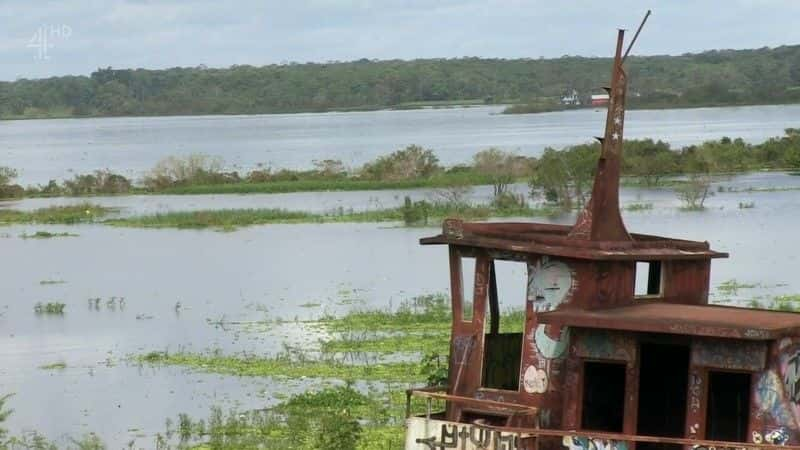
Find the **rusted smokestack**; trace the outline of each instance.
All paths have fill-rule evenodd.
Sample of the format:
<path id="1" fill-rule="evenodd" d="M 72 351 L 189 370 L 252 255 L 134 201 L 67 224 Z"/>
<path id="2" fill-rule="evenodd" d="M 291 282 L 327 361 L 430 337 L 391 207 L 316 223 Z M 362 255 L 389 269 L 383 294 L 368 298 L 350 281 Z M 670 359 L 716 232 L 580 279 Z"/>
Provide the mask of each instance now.
<path id="1" fill-rule="evenodd" d="M 627 83 L 623 62 L 622 48 L 624 39 L 624 30 L 619 30 L 610 88 L 605 88 L 609 95 L 609 101 L 604 138 L 599 138 L 601 145 L 601 152 L 596 171 L 591 197 L 584 210 L 579 216 L 569 235 L 573 238 L 600 241 L 629 241 L 631 238 L 622 220 L 619 208 L 619 193 L 623 140 L 623 132 Z"/>

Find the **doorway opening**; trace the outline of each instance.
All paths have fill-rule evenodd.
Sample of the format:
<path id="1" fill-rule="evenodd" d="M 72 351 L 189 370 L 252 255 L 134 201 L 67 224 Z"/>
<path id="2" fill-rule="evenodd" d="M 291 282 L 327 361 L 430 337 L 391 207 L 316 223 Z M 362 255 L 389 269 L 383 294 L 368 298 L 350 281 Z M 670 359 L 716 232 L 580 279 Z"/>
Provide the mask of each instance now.
<path id="1" fill-rule="evenodd" d="M 666 344 L 643 343 L 640 348 L 639 398 L 638 409 L 637 434 L 642 435 L 669 437 L 684 437 L 688 388 L 689 346 Z M 638 443 L 637 448 L 641 450 L 679 450 L 683 446 L 676 444 L 648 443 Z"/>
<path id="2" fill-rule="evenodd" d="M 737 442 L 748 442 L 747 434 L 750 405 L 751 374 L 742 373 L 711 371 L 709 377 L 707 408 L 706 439 Z"/>
<path id="3" fill-rule="evenodd" d="M 620 363 L 584 362 L 582 413 L 581 428 L 585 430 L 615 432 L 621 433 L 623 430 L 626 366 Z"/>
<path id="4" fill-rule="evenodd" d="M 520 365 L 523 345 L 524 309 L 526 294 L 526 275 L 527 265 L 514 261 L 492 260 L 489 267 L 488 308 L 488 318 L 485 322 L 486 332 L 484 338 L 483 373 L 481 386 L 485 388 L 513 391 L 519 391 L 520 375 Z"/>

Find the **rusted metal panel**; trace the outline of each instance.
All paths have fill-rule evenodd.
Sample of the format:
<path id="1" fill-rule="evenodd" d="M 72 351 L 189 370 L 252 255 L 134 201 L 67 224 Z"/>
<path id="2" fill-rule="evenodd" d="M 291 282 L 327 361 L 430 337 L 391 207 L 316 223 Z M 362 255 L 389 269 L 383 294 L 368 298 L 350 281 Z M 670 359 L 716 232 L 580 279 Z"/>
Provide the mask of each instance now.
<path id="1" fill-rule="evenodd" d="M 690 366 L 688 377 L 688 394 L 685 426 L 686 430 L 685 437 L 692 439 L 705 439 L 705 435 L 707 403 L 708 373 L 703 367 Z"/>
<path id="2" fill-rule="evenodd" d="M 605 330 L 593 330 L 577 329 L 573 331 L 573 338 L 571 347 L 572 355 L 580 358 L 594 360 L 622 361 L 632 365 L 637 361 L 637 342 L 635 336 L 631 334 L 622 332 L 616 332 Z"/>
<path id="3" fill-rule="evenodd" d="M 448 220 L 443 227 L 443 235 L 420 239 L 422 245 L 447 244 L 496 250 L 592 260 L 625 260 L 629 261 L 664 260 L 705 260 L 713 258 L 726 258 L 727 254 L 710 250 L 708 243 L 649 237 L 642 239 L 629 242 L 597 241 L 581 241 L 568 237 L 569 227 L 561 227 L 557 231 L 553 226 L 541 228 L 539 224 L 501 224 L 497 223 L 487 224 L 464 223 L 456 220 Z M 503 225 L 509 225 L 530 230 L 517 232 L 505 231 Z"/>
<path id="4" fill-rule="evenodd" d="M 691 364 L 697 366 L 728 370 L 737 370 L 755 372 L 763 370 L 766 364 L 767 344 L 762 341 L 742 341 L 726 339 L 699 339 L 694 342 L 691 351 Z"/>
<path id="5" fill-rule="evenodd" d="M 604 329 L 676 334 L 691 336 L 702 336 L 732 338 L 748 340 L 769 340 L 779 338 L 783 336 L 800 334 L 800 315 L 793 313 L 759 310 L 711 305 L 683 305 L 644 301 L 628 306 L 595 310 L 581 309 L 567 309 L 540 314 L 538 318 L 541 323 Z"/>
<path id="6" fill-rule="evenodd" d="M 710 260 L 700 260 L 688 261 L 677 260 L 662 262 L 662 292 L 661 301 L 668 303 L 695 304 L 708 304 L 708 293 L 710 278 Z"/>

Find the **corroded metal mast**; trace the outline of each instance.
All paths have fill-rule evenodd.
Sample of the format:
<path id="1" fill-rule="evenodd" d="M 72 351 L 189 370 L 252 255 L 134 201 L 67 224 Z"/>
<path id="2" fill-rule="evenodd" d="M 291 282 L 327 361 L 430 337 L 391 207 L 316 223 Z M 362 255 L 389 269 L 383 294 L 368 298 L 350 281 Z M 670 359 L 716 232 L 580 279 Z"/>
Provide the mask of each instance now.
<path id="1" fill-rule="evenodd" d="M 609 95 L 609 101 L 604 138 L 597 138 L 601 143 L 601 149 L 591 197 L 584 210 L 579 216 L 569 235 L 573 238 L 597 241 L 632 241 L 621 217 L 619 206 L 619 189 L 621 169 L 627 76 L 623 66 L 625 60 L 649 15 L 648 11 L 624 55 L 622 49 L 624 38 L 624 30 L 619 30 L 610 87 L 605 88 Z"/>

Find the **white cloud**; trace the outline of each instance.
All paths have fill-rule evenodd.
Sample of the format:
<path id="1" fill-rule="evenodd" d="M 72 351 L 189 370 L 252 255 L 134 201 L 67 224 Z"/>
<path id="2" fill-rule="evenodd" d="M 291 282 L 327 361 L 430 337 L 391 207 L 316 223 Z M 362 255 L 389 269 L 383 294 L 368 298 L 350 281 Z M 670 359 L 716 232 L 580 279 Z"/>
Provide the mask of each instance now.
<path id="1" fill-rule="evenodd" d="M 28 1 L 6 0 L 0 9 L 0 19 L 5 25 L 0 32 L 0 79 L 89 73 L 100 66 L 159 68 L 177 66 L 249 64 L 259 65 L 289 60 L 300 61 L 351 60 L 361 58 L 403 58 L 477 56 L 494 57 L 556 57 L 565 54 L 592 56 L 611 54 L 617 27 L 635 28 L 648 6 L 654 12 L 634 52 L 640 54 L 678 54 L 716 48 L 752 48 L 800 43 L 800 29 L 794 22 L 800 11 L 800 2 L 785 0 L 687 1 L 621 0 L 609 2 L 582 0 L 559 2 L 532 0 L 315 0 L 291 1 L 239 0 L 235 2 L 204 0 L 179 1 L 115 0 Z M 26 46 L 38 27 L 65 24 L 74 31 L 70 39 L 51 39 L 50 60 L 34 60 L 36 49 Z"/>

